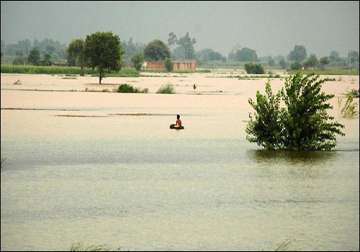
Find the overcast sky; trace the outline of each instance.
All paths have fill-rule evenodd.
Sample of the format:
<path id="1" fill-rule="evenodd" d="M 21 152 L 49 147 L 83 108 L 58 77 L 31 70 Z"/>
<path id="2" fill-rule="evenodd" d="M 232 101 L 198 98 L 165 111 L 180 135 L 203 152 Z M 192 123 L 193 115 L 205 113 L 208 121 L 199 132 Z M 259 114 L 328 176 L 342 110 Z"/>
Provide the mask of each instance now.
<path id="1" fill-rule="evenodd" d="M 28 38 L 32 40 L 36 39 L 51 38 L 66 44 L 74 38 L 83 37 L 90 33 L 98 31 L 111 31 L 119 35 L 121 40 L 128 40 L 131 36 L 136 41 L 146 43 L 154 39 L 160 39 L 167 42 L 168 33 L 173 32 L 179 36 L 183 35 L 188 31 L 197 41 L 195 49 L 212 48 L 226 55 L 236 45 L 249 47 L 255 49 L 259 56 L 282 54 L 286 56 L 295 44 L 305 45 L 309 53 L 315 53 L 319 56 L 328 55 L 331 50 L 336 50 L 344 56 L 350 50 L 359 50 L 359 2 L 230 2 L 85 2 L 7 2 L 1 1 L 1 39 L 8 43 Z"/>

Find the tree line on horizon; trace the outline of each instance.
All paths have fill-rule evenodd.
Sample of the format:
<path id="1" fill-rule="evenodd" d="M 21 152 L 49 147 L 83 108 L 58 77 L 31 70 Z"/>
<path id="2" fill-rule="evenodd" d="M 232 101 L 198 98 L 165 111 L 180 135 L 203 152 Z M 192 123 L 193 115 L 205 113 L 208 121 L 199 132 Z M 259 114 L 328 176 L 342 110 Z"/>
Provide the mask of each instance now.
<path id="1" fill-rule="evenodd" d="M 205 65 L 209 64 L 218 65 L 235 64 L 243 62 L 261 63 L 273 67 L 279 67 L 283 69 L 288 69 L 297 70 L 302 68 L 306 69 L 311 68 L 323 68 L 327 66 L 338 67 L 344 67 L 359 68 L 359 55 L 358 51 L 350 50 L 346 56 L 342 56 L 335 50 L 331 51 L 328 56 L 319 58 L 314 54 L 308 55 L 306 48 L 302 45 L 295 45 L 286 57 L 281 55 L 259 57 L 255 50 L 247 47 L 234 47 L 226 57 L 218 52 L 210 48 L 206 48 L 201 50 L 195 50 L 194 46 L 197 42 L 195 38 L 190 37 L 188 32 L 183 36 L 178 36 L 171 31 L 166 42 L 159 40 L 153 40 L 147 44 L 139 43 L 135 43 L 131 37 L 128 41 L 120 41 L 120 45 L 123 52 L 121 64 L 138 68 L 140 62 L 144 60 L 164 60 L 168 58 L 173 60 L 186 59 L 196 59 L 200 65 Z M 13 64 L 23 64 L 46 65 L 59 64 L 72 66 L 81 64 L 75 60 L 70 48 L 78 45 L 80 39 L 74 39 L 67 45 L 51 39 L 33 40 L 26 39 L 10 44 L 6 44 L 2 39 L 1 44 L 1 56 L 3 62 L 3 57 L 10 56 Z M 150 50 L 144 51 L 149 46 L 158 50 L 158 55 L 153 57 L 149 57 Z"/>

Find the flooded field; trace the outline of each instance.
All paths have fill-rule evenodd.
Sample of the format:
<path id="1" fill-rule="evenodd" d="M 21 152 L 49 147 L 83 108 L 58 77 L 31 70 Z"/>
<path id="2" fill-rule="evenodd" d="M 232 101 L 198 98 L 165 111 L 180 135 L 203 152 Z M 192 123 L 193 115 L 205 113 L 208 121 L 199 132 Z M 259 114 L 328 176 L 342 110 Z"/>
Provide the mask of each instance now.
<path id="1" fill-rule="evenodd" d="M 228 78 L 240 73 L 163 74 L 133 78 L 105 78 L 102 86 L 97 85 L 97 77 L 77 77 L 68 80 L 63 76 L 31 75 L 1 75 L 1 156 L 4 160 L 1 170 L 1 250 L 68 250 L 75 241 L 87 244 L 105 244 L 114 249 L 137 250 L 275 250 L 282 242 L 289 242 L 288 249 L 293 250 L 359 250 L 359 119 L 341 119 L 337 99 L 352 88 L 359 88 L 359 76 L 330 76 L 335 79 L 324 84 L 324 91 L 337 95 L 332 101 L 334 109 L 331 113 L 344 125 L 346 136 L 339 138 L 335 152 L 294 153 L 261 151 L 257 146 L 246 141 L 245 129 L 251 109 L 247 99 L 255 96 L 256 90 L 264 90 L 265 79 L 250 79 Z M 149 88 L 149 94 L 122 94 L 109 92 L 123 82 L 142 88 Z M 154 94 L 160 86 L 168 83 L 174 84 L 177 94 L 171 95 Z M 176 121 L 176 114 L 181 114 L 185 130 L 180 131 L 170 130 L 168 126 Z M 283 80 L 278 78 L 271 81 L 275 90 L 280 88 Z M 13 85 L 19 79 L 22 85 Z M 195 82 L 197 89 L 191 88 Z M 88 92 L 104 90 L 108 92 Z"/>

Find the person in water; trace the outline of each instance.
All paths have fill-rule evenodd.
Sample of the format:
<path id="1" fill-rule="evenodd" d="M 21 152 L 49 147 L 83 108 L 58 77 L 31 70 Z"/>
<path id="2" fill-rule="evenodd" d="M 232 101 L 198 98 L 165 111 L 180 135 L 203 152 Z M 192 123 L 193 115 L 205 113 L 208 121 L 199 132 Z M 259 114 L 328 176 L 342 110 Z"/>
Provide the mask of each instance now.
<path id="1" fill-rule="evenodd" d="M 180 115 L 178 114 L 177 113 L 177 118 L 175 126 L 176 128 L 180 128 L 182 125 L 182 123 L 180 119 Z"/>

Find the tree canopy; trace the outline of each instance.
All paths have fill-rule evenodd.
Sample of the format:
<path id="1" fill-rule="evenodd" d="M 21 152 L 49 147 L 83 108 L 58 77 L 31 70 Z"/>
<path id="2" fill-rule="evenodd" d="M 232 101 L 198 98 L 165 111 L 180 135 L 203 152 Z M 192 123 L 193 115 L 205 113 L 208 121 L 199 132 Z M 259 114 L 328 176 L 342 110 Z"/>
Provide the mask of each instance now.
<path id="1" fill-rule="evenodd" d="M 243 48 L 232 51 L 229 56 L 230 59 L 235 61 L 250 62 L 254 62 L 258 60 L 258 57 L 256 51 L 252 49 L 245 47 L 243 47 Z"/>
<path id="2" fill-rule="evenodd" d="M 97 32 L 86 36 L 85 45 L 85 57 L 88 65 L 93 68 L 97 68 L 99 72 L 99 83 L 100 85 L 105 72 L 109 72 L 112 70 L 120 70 L 122 61 L 123 50 L 121 45 L 119 36 L 114 34 L 111 32 Z"/>
<path id="3" fill-rule="evenodd" d="M 166 44 L 164 43 L 160 40 L 153 40 L 145 47 L 144 52 L 144 56 L 145 60 L 157 61 L 161 60 L 165 60 L 166 58 L 170 58 L 170 51 Z"/>

